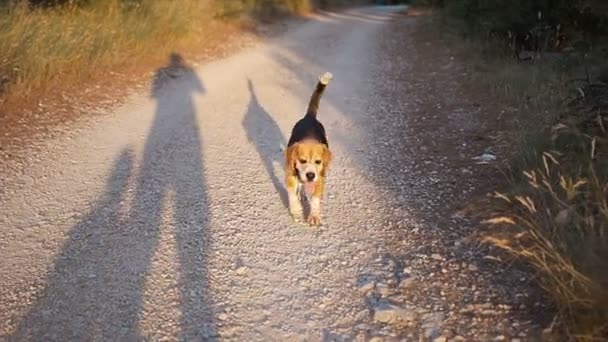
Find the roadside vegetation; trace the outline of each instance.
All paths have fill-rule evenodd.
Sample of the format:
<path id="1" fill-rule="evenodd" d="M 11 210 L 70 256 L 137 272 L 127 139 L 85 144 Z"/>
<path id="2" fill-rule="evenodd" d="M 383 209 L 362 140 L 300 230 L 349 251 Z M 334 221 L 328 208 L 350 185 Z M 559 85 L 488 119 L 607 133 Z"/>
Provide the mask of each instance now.
<path id="1" fill-rule="evenodd" d="M 507 179 L 505 186 L 496 190 L 491 215 L 484 220 L 493 227 L 488 241 L 510 252 L 533 266 L 539 273 L 538 278 L 559 311 L 552 328 L 554 333 L 564 333 L 572 339 L 584 341 L 607 340 L 608 334 L 608 205 L 608 3 L 604 1 L 476 0 L 418 0 L 418 5 L 432 7 L 431 26 L 463 49 L 474 65 L 473 82 L 499 105 L 510 108 L 511 122 L 501 139 L 512 153 L 503 169 Z"/>
<path id="2" fill-rule="evenodd" d="M 431 21 L 433 26 L 465 49 L 476 65 L 473 80 L 492 99 L 514 109 L 511 128 L 502 135 L 506 144 L 518 142 L 505 168 L 508 186 L 495 190 L 494 215 L 485 219 L 496 228 L 488 240 L 530 263 L 540 273 L 539 280 L 560 311 L 555 324 L 574 339 L 591 341 L 608 338 L 608 189 L 608 2 L 603 0 L 574 1 L 570 0 L 420 0 L 417 4 L 435 8 Z M 93 78 L 142 63 L 162 62 L 171 52 L 188 50 L 210 44 L 220 31 L 237 26 L 247 18 L 266 19 L 284 15 L 307 13 L 316 6 L 348 3 L 348 1 L 314 0 L 83 0 L 79 1 L 41 0 L 0 0 L 0 119 L 5 103 L 31 100 L 51 89 L 78 86 Z"/>
<path id="3" fill-rule="evenodd" d="M 36 97 L 47 90 L 59 87 L 69 89 L 69 85 L 78 85 L 94 77 L 113 72 L 120 72 L 137 64 L 163 61 L 170 52 L 200 50 L 213 42 L 224 31 L 233 28 L 246 19 L 264 19 L 279 15 L 302 14 L 312 9 L 312 2 L 308 0 L 186 0 L 174 1 L 152 0 L 148 1 L 138 0 L 0 0 L 0 112 L 4 101 L 11 99 L 17 101 Z"/>

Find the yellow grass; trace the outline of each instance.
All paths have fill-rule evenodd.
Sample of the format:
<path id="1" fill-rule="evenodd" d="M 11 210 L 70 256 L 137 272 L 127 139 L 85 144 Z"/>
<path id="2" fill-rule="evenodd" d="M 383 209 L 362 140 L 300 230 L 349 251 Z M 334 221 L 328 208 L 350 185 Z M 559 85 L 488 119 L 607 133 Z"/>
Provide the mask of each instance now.
<path id="1" fill-rule="evenodd" d="M 578 341 L 608 341 L 608 109 L 606 105 L 608 97 L 608 85 L 601 94 L 590 94 L 585 87 L 586 82 L 572 82 L 590 77 L 591 81 L 602 79 L 601 70 L 606 64 L 604 57 L 589 54 L 583 62 L 581 53 L 567 57 L 562 54 L 547 55 L 542 60 L 533 62 L 518 62 L 501 54 L 501 50 L 481 36 L 465 38 L 453 33 L 461 31 L 458 23 L 438 12 L 429 18 L 428 27 L 437 29 L 449 44 L 467 56 L 472 84 L 508 117 L 504 132 L 498 132 L 504 151 L 512 153 L 507 166 L 508 186 L 495 194 L 492 208 L 495 215 L 485 218 L 484 223 L 493 227 L 486 241 L 506 250 L 532 266 L 539 274 L 539 280 L 558 310 L 555 328 L 556 334 L 563 333 Z M 605 103 L 589 112 L 590 106 L 571 107 L 566 104 L 575 96 L 584 96 L 587 102 Z M 603 101 L 594 101 L 593 96 L 601 96 Z"/>
<path id="2" fill-rule="evenodd" d="M 581 341 L 605 340 L 608 333 L 608 235 L 608 165 L 607 157 L 608 133 L 599 123 L 593 135 L 584 134 L 579 130 L 567 125 L 560 125 L 552 143 L 555 150 L 539 153 L 536 165 L 529 164 L 530 168 L 523 172 L 526 187 L 514 183 L 513 188 L 522 189 L 509 195 L 497 193 L 499 213 L 486 221 L 499 229 L 496 235 L 489 237 L 488 241 L 526 260 L 541 273 L 541 282 L 557 305 L 560 319 L 567 334 Z M 598 141 L 602 142 L 598 148 Z"/>
<path id="3" fill-rule="evenodd" d="M 284 11 L 301 13 L 310 9 L 310 2 L 306 0 L 184 0 L 176 1 L 154 0 L 143 1 L 97 0 L 86 5 L 31 9 L 24 5 L 0 7 L 0 98 L 11 95 L 24 96 L 43 89 L 82 81 L 91 76 L 151 59 L 163 58 L 171 51 L 178 49 L 189 50 L 204 45 L 208 39 L 217 33 L 218 27 L 213 26 L 228 19 L 250 13 L 262 15 Z"/>

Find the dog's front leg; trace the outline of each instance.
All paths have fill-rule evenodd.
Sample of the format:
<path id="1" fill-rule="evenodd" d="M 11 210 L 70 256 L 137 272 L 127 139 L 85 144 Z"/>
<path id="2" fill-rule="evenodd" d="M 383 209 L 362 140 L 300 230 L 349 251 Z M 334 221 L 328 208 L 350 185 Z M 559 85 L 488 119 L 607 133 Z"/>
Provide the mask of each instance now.
<path id="1" fill-rule="evenodd" d="M 286 187 L 288 195 L 289 209 L 290 213 L 295 220 L 300 220 L 303 216 L 303 211 L 298 192 L 298 187 L 299 183 L 296 177 L 292 176 L 288 176 L 286 179 Z"/>
<path id="2" fill-rule="evenodd" d="M 314 191 L 311 197 L 310 202 L 310 213 L 308 217 L 307 222 L 312 226 L 316 226 L 320 225 L 321 221 L 320 216 L 321 218 L 321 199 L 323 195 L 324 189 L 324 179 L 321 179 L 316 182 Z"/>

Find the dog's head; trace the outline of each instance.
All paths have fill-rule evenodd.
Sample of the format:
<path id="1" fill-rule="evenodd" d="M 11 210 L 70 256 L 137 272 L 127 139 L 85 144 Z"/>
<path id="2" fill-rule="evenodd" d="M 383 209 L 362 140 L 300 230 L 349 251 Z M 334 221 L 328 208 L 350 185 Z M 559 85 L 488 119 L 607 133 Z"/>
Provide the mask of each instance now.
<path id="1" fill-rule="evenodd" d="M 325 174 L 331 160 L 331 153 L 327 145 L 312 140 L 310 141 L 304 141 L 296 143 L 289 147 L 286 152 L 287 164 L 290 172 L 293 172 L 302 183 L 313 183 L 322 177 L 325 177 Z"/>

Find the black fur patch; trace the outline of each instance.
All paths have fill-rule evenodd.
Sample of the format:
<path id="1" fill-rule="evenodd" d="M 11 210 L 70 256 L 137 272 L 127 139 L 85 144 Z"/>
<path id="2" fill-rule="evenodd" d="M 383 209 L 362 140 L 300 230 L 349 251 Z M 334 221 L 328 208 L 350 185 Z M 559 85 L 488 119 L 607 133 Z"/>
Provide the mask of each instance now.
<path id="1" fill-rule="evenodd" d="M 292 129 L 291 136 L 288 143 L 288 147 L 294 144 L 294 143 L 302 141 L 306 139 L 312 139 L 316 140 L 325 145 L 328 146 L 328 142 L 325 130 L 323 125 L 315 118 L 308 115 L 298 121 Z"/>
<path id="2" fill-rule="evenodd" d="M 328 141 L 324 127 L 317 119 L 319 103 L 327 85 L 328 80 L 323 83 L 320 78 L 312 94 L 305 116 L 296 123 L 293 128 L 291 134 L 288 144 L 288 148 L 295 143 L 308 139 L 313 139 L 327 146 L 328 148 Z"/>

